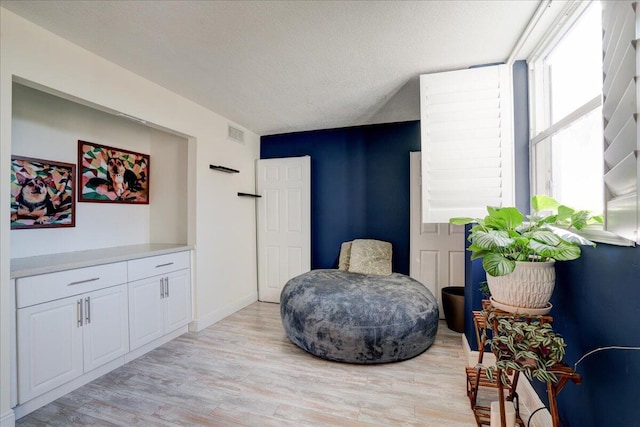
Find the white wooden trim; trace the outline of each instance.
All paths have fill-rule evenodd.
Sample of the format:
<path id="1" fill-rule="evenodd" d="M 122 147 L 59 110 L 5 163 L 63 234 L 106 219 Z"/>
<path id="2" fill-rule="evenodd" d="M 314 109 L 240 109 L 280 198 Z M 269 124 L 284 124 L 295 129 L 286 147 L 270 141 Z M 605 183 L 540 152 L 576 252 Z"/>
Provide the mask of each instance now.
<path id="1" fill-rule="evenodd" d="M 508 58 L 506 64 L 512 66 L 523 47 L 531 35 L 536 29 L 541 19 L 545 13 L 550 7 L 551 0 L 541 0 L 534 14 L 528 23 L 526 28 L 520 36 Z"/>
<path id="2" fill-rule="evenodd" d="M 588 6 L 590 2 L 585 2 L 581 0 L 569 0 L 562 11 L 558 14 L 556 19 L 550 26 L 546 32 L 546 36 L 542 37 L 538 44 L 533 48 L 531 53 L 527 59 L 527 63 L 533 63 L 545 57 L 555 46 L 566 31 L 566 28 L 570 27 L 578 20 L 582 13 Z"/>
<path id="3" fill-rule="evenodd" d="M 602 98 L 600 94 L 564 117 L 535 136 L 531 138 L 531 144 L 534 145 L 546 139 L 556 133 L 573 124 L 577 120 L 583 117 L 590 112 L 602 105 Z"/>
<path id="4" fill-rule="evenodd" d="M 10 409 L 10 410 L 7 411 L 0 415 L 0 427 L 14 427 L 15 425 L 15 416 L 14 411 Z"/>

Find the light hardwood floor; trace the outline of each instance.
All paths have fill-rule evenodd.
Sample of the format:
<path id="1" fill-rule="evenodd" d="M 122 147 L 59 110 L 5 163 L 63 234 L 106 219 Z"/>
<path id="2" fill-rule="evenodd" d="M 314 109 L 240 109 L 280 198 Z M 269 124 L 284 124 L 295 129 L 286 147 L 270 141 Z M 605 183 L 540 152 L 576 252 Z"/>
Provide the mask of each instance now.
<path id="1" fill-rule="evenodd" d="M 17 421 L 17 426 L 82 426 L 87 425 L 114 426 L 318 426 L 395 426 L 470 427 L 476 425 L 466 395 L 464 368 L 465 360 L 460 334 L 450 331 L 441 320 L 435 343 L 424 353 L 410 360 L 391 364 L 362 366 L 325 361 L 310 355 L 290 342 L 280 324 L 279 305 L 257 302 L 198 333 L 185 334 Z"/>

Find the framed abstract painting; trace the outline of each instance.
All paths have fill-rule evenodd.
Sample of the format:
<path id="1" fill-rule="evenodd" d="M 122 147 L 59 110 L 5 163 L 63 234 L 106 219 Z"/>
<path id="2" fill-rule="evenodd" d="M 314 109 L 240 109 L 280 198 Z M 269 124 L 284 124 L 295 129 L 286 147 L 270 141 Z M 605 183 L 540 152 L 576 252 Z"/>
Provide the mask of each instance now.
<path id="1" fill-rule="evenodd" d="M 20 229 L 66 227 L 75 227 L 75 178 L 76 166 L 72 164 L 33 158 L 17 156 L 11 156 L 11 229 Z"/>
<path id="2" fill-rule="evenodd" d="M 80 190 L 78 196 L 79 202 L 98 202 L 136 204 L 149 204 L 149 181 L 150 159 L 149 155 L 125 150 L 84 141 L 78 141 L 78 180 L 80 184 Z"/>

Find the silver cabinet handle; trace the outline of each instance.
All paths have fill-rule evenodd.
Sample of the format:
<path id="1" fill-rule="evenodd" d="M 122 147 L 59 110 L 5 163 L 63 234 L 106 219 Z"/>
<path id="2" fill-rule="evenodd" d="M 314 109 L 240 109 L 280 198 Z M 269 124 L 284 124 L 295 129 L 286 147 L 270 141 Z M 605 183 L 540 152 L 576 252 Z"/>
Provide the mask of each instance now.
<path id="1" fill-rule="evenodd" d="M 164 278 L 161 278 L 160 281 L 160 296 L 162 300 L 164 297 Z"/>
<path id="2" fill-rule="evenodd" d="M 168 299 L 169 295 L 169 279 L 167 276 L 165 279 L 165 284 L 166 288 L 165 295 Z"/>
<path id="3" fill-rule="evenodd" d="M 86 310 L 85 317 L 85 324 L 90 324 L 91 320 L 90 307 L 90 297 L 86 297 L 85 302 L 85 312 Z"/>
<path id="4" fill-rule="evenodd" d="M 174 264 L 174 262 L 170 262 L 168 263 L 160 264 L 155 266 L 155 268 L 159 268 L 169 266 Z"/>
<path id="5" fill-rule="evenodd" d="M 79 299 L 77 302 L 77 327 L 82 327 L 83 323 L 82 304 L 82 299 Z"/>
<path id="6" fill-rule="evenodd" d="M 100 278 L 98 277 L 94 277 L 94 278 L 78 281 L 72 282 L 66 285 L 69 286 L 73 286 L 82 284 L 86 283 L 100 280 Z"/>

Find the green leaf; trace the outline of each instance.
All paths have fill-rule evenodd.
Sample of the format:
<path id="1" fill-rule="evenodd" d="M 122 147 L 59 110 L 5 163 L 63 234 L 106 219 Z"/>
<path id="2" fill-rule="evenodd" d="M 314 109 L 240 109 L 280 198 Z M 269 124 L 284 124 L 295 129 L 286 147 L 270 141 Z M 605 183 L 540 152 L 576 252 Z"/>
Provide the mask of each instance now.
<path id="1" fill-rule="evenodd" d="M 531 198 L 531 206 L 534 211 L 551 210 L 555 211 L 560 205 L 558 201 L 551 197 L 546 195 L 537 195 Z"/>
<path id="2" fill-rule="evenodd" d="M 579 258 L 581 254 L 581 250 L 579 246 L 572 244 L 562 242 L 560 245 L 554 246 L 539 242 L 536 240 L 531 240 L 529 244 L 530 248 L 542 257 L 551 258 L 560 261 L 564 261 L 573 260 Z"/>
<path id="3" fill-rule="evenodd" d="M 487 377 L 490 382 L 494 382 L 495 369 L 494 367 L 490 367 L 485 371 Z"/>
<path id="4" fill-rule="evenodd" d="M 508 274 L 512 272 L 515 268 L 515 261 L 508 259 L 501 254 L 493 253 L 487 253 L 483 258 L 483 267 L 487 274 L 495 277 L 499 276 L 503 276 Z"/>
<path id="5" fill-rule="evenodd" d="M 558 245 L 561 241 L 559 237 L 549 230 L 540 230 L 525 234 L 530 238 L 545 244 L 549 245 L 554 246 Z"/>
<path id="6" fill-rule="evenodd" d="M 602 224 L 604 223 L 604 219 L 602 215 L 598 215 L 596 216 L 592 216 L 589 220 L 589 224 L 598 223 L 598 224 Z"/>
<path id="7" fill-rule="evenodd" d="M 563 222 L 570 219 L 571 217 L 575 212 L 575 210 L 569 207 L 562 205 L 560 206 L 559 206 L 557 211 L 558 211 L 557 219 L 559 222 Z"/>
<path id="8" fill-rule="evenodd" d="M 480 231 L 486 231 L 486 229 L 483 222 L 481 225 L 480 223 L 471 227 L 470 231 L 470 235 L 474 235 L 476 233 Z"/>
<path id="9" fill-rule="evenodd" d="M 489 230 L 488 232 L 480 231 L 476 231 L 473 242 L 476 247 L 483 249 L 490 250 L 501 248 L 506 248 L 514 244 L 514 240 L 508 236 L 510 235 L 505 231 L 494 230 Z"/>
<path id="10" fill-rule="evenodd" d="M 503 227 L 509 229 L 514 229 L 519 226 L 523 223 L 524 216 L 517 208 L 513 207 L 505 207 L 492 210 L 490 217 L 494 219 L 501 224 L 503 224 Z"/>
<path id="11" fill-rule="evenodd" d="M 578 230 L 582 229 L 587 225 L 590 215 L 589 211 L 583 210 L 581 210 L 571 215 L 571 221 L 570 226 L 574 227 Z"/>
<path id="12" fill-rule="evenodd" d="M 558 222 L 558 215 L 548 215 L 544 216 L 538 215 L 533 215 L 531 219 L 534 221 L 536 226 L 538 226 L 544 224 L 554 224 Z"/>
<path id="13" fill-rule="evenodd" d="M 475 219 L 466 217 L 457 217 L 455 218 L 451 218 L 449 221 L 450 224 L 457 225 L 464 225 L 469 224 L 474 222 L 478 222 Z"/>
<path id="14" fill-rule="evenodd" d="M 549 230 L 566 242 L 580 245 L 584 245 L 596 247 L 595 243 L 577 234 L 565 229 L 552 226 L 544 226 Z"/>
<path id="15" fill-rule="evenodd" d="M 514 233 L 514 235 L 510 235 L 514 240 L 516 246 L 523 247 L 527 246 L 528 242 L 529 242 L 530 238 L 528 234 L 521 235 L 517 233 Z"/>
<path id="16" fill-rule="evenodd" d="M 478 249 L 472 250 L 470 245 L 469 250 L 473 251 L 471 255 L 471 260 L 473 260 L 481 258 L 485 256 L 489 251 L 481 249 Z"/>
<path id="17" fill-rule="evenodd" d="M 522 358 L 524 358 L 537 359 L 538 355 L 534 352 L 529 350 L 525 350 L 525 351 L 520 352 L 519 356 Z"/>

